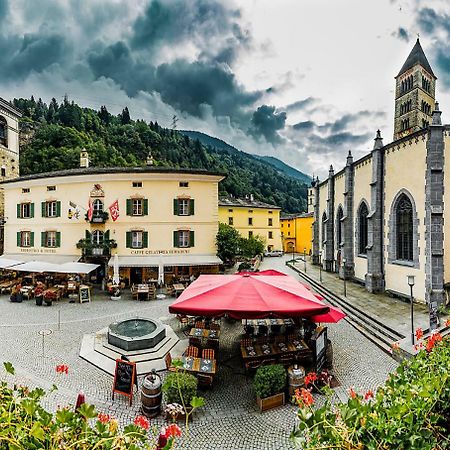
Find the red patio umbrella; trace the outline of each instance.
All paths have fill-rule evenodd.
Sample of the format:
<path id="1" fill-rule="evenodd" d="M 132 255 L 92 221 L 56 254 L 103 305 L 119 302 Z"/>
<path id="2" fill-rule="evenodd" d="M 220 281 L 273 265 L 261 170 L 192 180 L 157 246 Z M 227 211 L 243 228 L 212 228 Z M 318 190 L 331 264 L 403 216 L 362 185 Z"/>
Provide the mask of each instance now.
<path id="1" fill-rule="evenodd" d="M 202 275 L 187 288 L 168 308 L 171 313 L 212 317 L 220 317 L 225 315 L 237 319 L 255 319 L 273 317 L 277 318 L 308 317 L 324 314 L 330 311 L 329 306 L 319 301 L 306 287 L 290 276 L 279 276 L 257 275 L 252 273 L 241 275 Z"/>
<path id="2" fill-rule="evenodd" d="M 346 314 L 344 313 L 339 309 L 335 307 L 331 306 L 329 306 L 329 312 L 312 316 L 310 318 L 313 322 L 320 323 L 336 323 L 346 316 Z"/>

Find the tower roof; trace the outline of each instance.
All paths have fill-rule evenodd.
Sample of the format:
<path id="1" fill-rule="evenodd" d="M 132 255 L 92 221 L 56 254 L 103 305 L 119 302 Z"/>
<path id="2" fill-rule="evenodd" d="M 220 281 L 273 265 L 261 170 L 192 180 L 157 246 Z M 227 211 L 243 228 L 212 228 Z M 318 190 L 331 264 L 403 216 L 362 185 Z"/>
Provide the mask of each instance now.
<path id="1" fill-rule="evenodd" d="M 398 77 L 414 66 L 414 65 L 419 64 L 429 73 L 435 78 L 436 78 L 421 46 L 418 38 L 414 46 L 396 78 Z"/>

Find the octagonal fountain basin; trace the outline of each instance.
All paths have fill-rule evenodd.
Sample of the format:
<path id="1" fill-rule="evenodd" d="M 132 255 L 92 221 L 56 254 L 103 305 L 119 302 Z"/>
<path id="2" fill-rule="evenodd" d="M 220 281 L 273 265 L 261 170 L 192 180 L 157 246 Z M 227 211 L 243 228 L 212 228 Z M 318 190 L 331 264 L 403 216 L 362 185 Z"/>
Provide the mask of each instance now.
<path id="1" fill-rule="evenodd" d="M 136 318 L 117 322 L 110 324 L 108 328 L 108 343 L 114 346 L 127 351 L 136 350 L 141 350 L 153 347 L 166 337 L 166 330 L 164 325 L 159 320 L 153 319 Z"/>

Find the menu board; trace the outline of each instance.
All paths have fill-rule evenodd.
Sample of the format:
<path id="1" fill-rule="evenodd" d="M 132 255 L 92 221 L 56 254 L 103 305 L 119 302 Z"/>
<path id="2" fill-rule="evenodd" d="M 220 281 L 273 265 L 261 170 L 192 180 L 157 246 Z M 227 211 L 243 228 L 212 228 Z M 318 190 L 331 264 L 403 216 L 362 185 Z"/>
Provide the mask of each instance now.
<path id="1" fill-rule="evenodd" d="M 133 390 L 136 368 L 136 363 L 119 359 L 117 359 L 116 364 L 114 376 L 113 391 L 113 400 L 114 398 L 114 393 L 118 393 L 129 397 L 131 406 L 132 402 Z"/>
<path id="2" fill-rule="evenodd" d="M 327 327 L 318 327 L 314 332 L 311 338 L 311 345 L 313 353 L 316 368 L 316 372 L 320 372 L 323 368 L 326 362 L 326 355 L 327 333 Z"/>
<path id="3" fill-rule="evenodd" d="M 86 302 L 90 302 L 90 287 L 85 285 L 81 285 L 79 289 L 79 302 L 82 303 Z"/>

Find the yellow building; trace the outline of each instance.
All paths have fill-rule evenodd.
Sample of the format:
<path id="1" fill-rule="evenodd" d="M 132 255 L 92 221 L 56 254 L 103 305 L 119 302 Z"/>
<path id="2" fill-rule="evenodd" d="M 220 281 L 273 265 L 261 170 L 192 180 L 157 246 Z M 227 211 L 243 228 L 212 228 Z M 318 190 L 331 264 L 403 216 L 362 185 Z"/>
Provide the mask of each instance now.
<path id="1" fill-rule="evenodd" d="M 302 213 L 300 214 L 282 214 L 280 218 L 281 229 L 281 233 L 283 241 L 283 250 L 287 253 L 294 251 L 297 253 L 305 253 L 310 254 L 312 250 L 312 226 L 314 219 L 314 213 Z"/>
<path id="2" fill-rule="evenodd" d="M 218 228 L 218 182 L 224 178 L 223 174 L 191 169 L 173 169 L 153 167 L 125 168 L 83 168 L 25 176 L 3 182 L 2 187 L 5 197 L 5 246 L 4 257 L 22 261 L 35 260 L 55 263 L 80 260 L 100 264 L 98 278 L 108 270 L 112 272 L 113 256 L 117 253 L 121 275 L 132 283 L 152 279 L 168 281 L 174 276 L 216 272 L 221 261 L 216 255 L 215 241 Z M 86 164 L 86 155 L 82 152 L 82 163 Z"/>
<path id="3" fill-rule="evenodd" d="M 254 199 L 252 195 L 248 199 L 228 198 L 221 198 L 219 202 L 219 221 L 234 227 L 238 230 L 242 237 L 261 236 L 264 240 L 268 251 L 282 249 L 280 226 L 280 207 L 268 204 Z"/>

